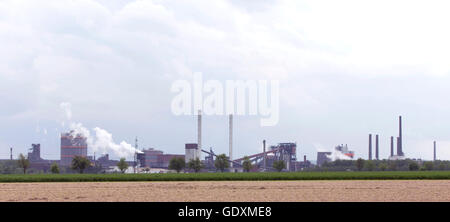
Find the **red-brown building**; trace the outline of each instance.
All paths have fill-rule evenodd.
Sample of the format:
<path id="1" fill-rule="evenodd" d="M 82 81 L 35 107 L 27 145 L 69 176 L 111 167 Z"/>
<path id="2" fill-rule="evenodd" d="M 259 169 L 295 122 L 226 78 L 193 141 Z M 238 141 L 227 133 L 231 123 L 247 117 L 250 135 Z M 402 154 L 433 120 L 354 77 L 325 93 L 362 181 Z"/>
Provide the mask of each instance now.
<path id="1" fill-rule="evenodd" d="M 61 135 L 61 154 L 60 165 L 64 166 L 68 166 L 72 164 L 72 159 L 76 156 L 88 157 L 87 156 L 87 138 L 79 134 L 77 135 L 73 135 L 73 132 L 69 132 L 71 133 L 66 133 Z"/>
<path id="2" fill-rule="evenodd" d="M 144 158 L 145 166 L 141 166 L 143 167 L 158 168 L 168 168 L 169 163 L 171 159 L 176 158 L 185 158 L 185 155 L 171 154 L 164 154 L 163 151 L 152 149 L 154 148 L 151 148 L 143 150 L 144 154 Z"/>

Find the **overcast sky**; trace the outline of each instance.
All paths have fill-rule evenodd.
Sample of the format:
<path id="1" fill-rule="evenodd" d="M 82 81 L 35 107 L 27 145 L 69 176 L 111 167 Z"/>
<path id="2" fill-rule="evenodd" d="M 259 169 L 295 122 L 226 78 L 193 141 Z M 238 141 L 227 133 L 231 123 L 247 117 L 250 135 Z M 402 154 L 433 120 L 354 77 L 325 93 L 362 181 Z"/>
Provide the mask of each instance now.
<path id="1" fill-rule="evenodd" d="M 134 145 L 134 138 L 138 136 L 140 148 L 154 147 L 169 153 L 184 153 L 184 143 L 196 142 L 196 118 L 192 116 L 174 116 L 170 104 L 175 94 L 170 91 L 172 82 L 181 79 L 191 80 L 192 72 L 202 72 L 204 80 L 280 80 L 280 122 L 274 127 L 260 127 L 258 116 L 235 116 L 234 155 L 238 157 L 260 152 L 263 138 L 270 144 L 282 142 L 298 142 L 298 159 L 305 155 L 315 160 L 317 150 L 332 150 L 336 144 L 348 144 L 358 157 L 367 158 L 368 133 L 380 134 L 380 156 L 385 159 L 389 154 L 389 138 L 398 134 L 398 116 L 402 114 L 404 121 L 404 151 L 407 157 L 432 159 L 432 140 L 438 141 L 438 159 L 450 159 L 450 30 L 448 26 L 450 6 L 448 1 L 344 1 L 206 0 L 147 0 L 137 1 L 115 0 L 42 0 L 38 1 L 0 0 L 0 158 L 9 158 L 9 146 L 14 146 L 14 156 L 25 152 L 34 143 L 41 143 L 42 157 L 49 159 L 59 159 L 59 134 L 67 129 L 61 125 L 66 117 L 60 107 L 60 103 L 71 103 L 72 119 L 90 129 L 99 127 L 110 132 L 117 143 L 125 141 Z M 203 148 L 212 147 L 218 153 L 228 153 L 228 135 L 227 116 L 205 116 L 203 120 Z"/>

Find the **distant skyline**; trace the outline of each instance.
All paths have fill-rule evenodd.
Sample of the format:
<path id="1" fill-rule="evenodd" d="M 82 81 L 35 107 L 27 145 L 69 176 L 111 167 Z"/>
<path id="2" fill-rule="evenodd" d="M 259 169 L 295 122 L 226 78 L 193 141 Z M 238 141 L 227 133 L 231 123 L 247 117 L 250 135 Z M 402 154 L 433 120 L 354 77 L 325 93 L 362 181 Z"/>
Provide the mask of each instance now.
<path id="1" fill-rule="evenodd" d="M 264 138 L 269 146 L 283 142 L 297 142 L 298 160 L 305 156 L 314 161 L 319 150 L 332 151 L 337 144 L 348 144 L 350 150 L 355 151 L 355 158 L 368 158 L 368 134 L 380 134 L 380 158 L 387 158 L 390 153 L 390 136 L 398 136 L 398 115 L 403 116 L 403 151 L 408 158 L 433 159 L 433 141 L 437 141 L 437 159 L 450 159 L 450 104 L 447 97 L 450 93 L 450 31 L 448 27 L 450 3 L 446 1 L 359 1 L 217 0 L 213 1 L 195 0 L 146 0 L 138 1 L 116 0 L 40 0 L 2 0 L 0 4 L 0 159 L 9 159 L 9 147 L 14 147 L 14 158 L 20 153 L 26 154 L 32 143 L 41 143 L 41 157 L 48 159 L 59 159 L 59 134 L 69 130 L 67 114 L 60 104 L 70 104 L 72 121 L 80 124 L 92 131 L 97 127 L 111 133 L 115 143 L 127 142 L 132 145 L 138 136 L 140 149 L 151 147 L 169 153 L 184 154 L 184 144 L 197 141 L 196 116 L 175 116 L 171 111 L 171 101 L 176 94 L 170 91 L 172 83 L 180 79 L 191 81 L 193 73 L 202 72 L 204 80 L 279 80 L 280 105 L 279 120 L 275 126 L 260 127 L 260 116 L 234 116 L 234 158 L 261 152 Z M 228 153 L 228 117 L 224 116 L 203 116 L 203 148 L 213 147 L 216 153 Z"/>

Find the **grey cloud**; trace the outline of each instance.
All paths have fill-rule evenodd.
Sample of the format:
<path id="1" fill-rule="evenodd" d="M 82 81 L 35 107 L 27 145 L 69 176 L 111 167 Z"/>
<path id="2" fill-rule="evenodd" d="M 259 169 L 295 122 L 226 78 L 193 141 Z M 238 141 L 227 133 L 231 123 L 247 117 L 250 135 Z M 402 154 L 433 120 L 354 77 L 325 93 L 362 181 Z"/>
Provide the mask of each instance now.
<path id="1" fill-rule="evenodd" d="M 131 143 L 135 136 L 140 137 L 144 147 L 151 146 L 175 153 L 183 153 L 183 143 L 195 141 L 195 117 L 174 117 L 170 112 L 170 102 L 173 96 L 170 92 L 170 84 L 178 78 L 189 79 L 191 72 L 203 72 L 206 79 L 280 79 L 282 98 L 280 124 L 271 128 L 260 128 L 256 117 L 236 117 L 236 156 L 259 151 L 261 139 L 266 139 L 271 143 L 290 141 L 299 141 L 299 153 L 315 156 L 315 143 L 330 148 L 339 143 L 348 143 L 357 150 L 357 156 L 365 156 L 366 134 L 373 130 L 387 136 L 395 133 L 397 114 L 405 115 L 405 132 L 410 134 L 411 147 L 417 147 L 414 138 L 425 140 L 435 137 L 448 141 L 447 131 L 449 106 L 445 102 L 449 80 L 447 76 L 429 76 L 433 64 L 405 64 L 392 60 L 375 61 L 381 55 L 371 56 L 371 52 L 361 55 L 354 52 L 352 48 L 334 38 L 320 35 L 325 30 L 328 34 L 335 29 L 311 29 L 316 21 L 303 19 L 306 13 L 299 13 L 299 19 L 293 11 L 303 11 L 302 4 L 285 1 L 115 1 L 43 1 L 26 6 L 7 1 L 0 2 L 0 31 L 0 88 L 0 126 L 0 144 L 12 144 L 23 152 L 32 143 L 43 141 L 44 154 L 59 153 L 56 134 L 62 130 L 59 106 L 61 102 L 72 102 L 73 119 L 91 128 L 98 126 L 110 131 L 118 141 L 125 140 Z M 205 144 L 226 153 L 226 117 L 205 117 Z M 36 134 L 35 130 L 37 121 L 42 128 L 50 129 L 48 135 Z M 408 151 L 412 156 L 419 156 L 418 147 Z M 338 39 L 352 36 L 335 32 Z M 358 41 L 354 47 L 366 44 Z"/>

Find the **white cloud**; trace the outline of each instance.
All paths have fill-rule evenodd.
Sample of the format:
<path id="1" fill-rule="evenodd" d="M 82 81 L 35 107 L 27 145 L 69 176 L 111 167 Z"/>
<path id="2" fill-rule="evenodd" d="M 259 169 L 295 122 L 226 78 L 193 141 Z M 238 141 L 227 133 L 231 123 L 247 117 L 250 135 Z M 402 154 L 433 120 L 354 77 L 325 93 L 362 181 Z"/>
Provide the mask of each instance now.
<path id="1" fill-rule="evenodd" d="M 194 125 L 188 120 L 173 117 L 170 113 L 170 84 L 176 79 L 189 77 L 192 72 L 203 72 L 206 79 L 281 79 L 281 108 L 280 125 L 264 132 L 274 141 L 297 140 L 309 144 L 318 141 L 331 149 L 334 143 L 353 142 L 357 156 L 366 154 L 366 132 L 379 131 L 389 135 L 395 133 L 395 124 L 390 120 L 401 113 L 405 115 L 409 130 L 423 132 L 422 137 L 433 137 L 436 133 L 444 140 L 450 140 L 443 132 L 447 130 L 449 105 L 445 102 L 449 82 L 450 32 L 447 28 L 449 3 L 445 1 L 383 1 L 371 2 L 351 1 L 228 1 L 224 0 L 210 1 L 143 0 L 139 1 L 109 0 L 50 0 L 46 1 L 6 0 L 0 2 L 0 105 L 0 122 L 2 126 L 12 127 L 15 131 L 0 130 L 23 147 L 34 141 L 21 139 L 31 137 L 29 122 L 41 121 L 42 127 L 52 129 L 60 126 L 55 119 L 60 101 L 70 101 L 77 109 L 77 117 L 90 126 L 105 125 L 119 137 L 130 140 L 138 134 L 147 139 L 149 145 L 157 145 L 182 154 L 182 146 Z M 217 148 L 227 150 L 220 138 L 206 142 Z M 240 140 L 241 147 L 250 147 L 259 142 Z M 57 142 L 46 146 L 57 153 Z M 248 132 L 263 133 L 256 125 Z M 251 125 L 253 119 L 244 119 L 242 124 Z M 248 154 L 246 149 L 240 149 L 236 155 Z M 314 148 L 303 151 L 313 156 Z M 163 127 L 165 136 L 157 136 L 161 131 Z M 27 135 L 13 135 L 19 131 Z M 428 127 L 430 121 L 436 128 Z"/>

